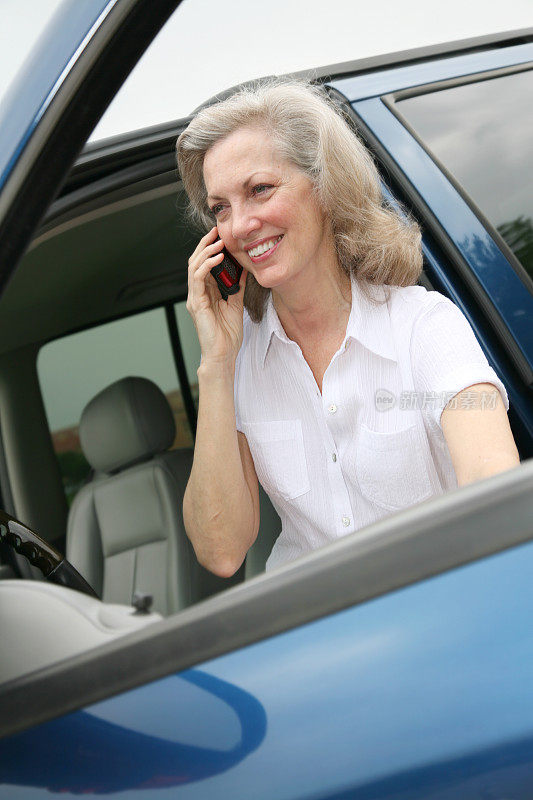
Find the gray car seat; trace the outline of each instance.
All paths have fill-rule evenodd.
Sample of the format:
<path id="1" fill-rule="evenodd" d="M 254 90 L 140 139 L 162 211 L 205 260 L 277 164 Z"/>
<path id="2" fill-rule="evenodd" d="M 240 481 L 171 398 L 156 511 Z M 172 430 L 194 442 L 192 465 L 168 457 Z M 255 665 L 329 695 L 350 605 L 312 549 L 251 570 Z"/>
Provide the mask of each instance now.
<path id="1" fill-rule="evenodd" d="M 85 408 L 80 423 L 80 438 L 83 452 L 97 476 L 77 493 L 70 511 L 67 530 L 67 557 L 95 589 L 104 602 L 129 603 L 136 590 L 154 595 L 153 609 L 165 615 L 175 612 L 239 580 L 240 576 L 228 581 L 214 576 L 199 565 L 185 531 L 182 515 L 182 500 L 192 464 L 193 449 L 168 450 L 175 437 L 175 423 L 168 401 L 157 386 L 145 378 L 129 377 L 118 381 L 100 392 Z"/>

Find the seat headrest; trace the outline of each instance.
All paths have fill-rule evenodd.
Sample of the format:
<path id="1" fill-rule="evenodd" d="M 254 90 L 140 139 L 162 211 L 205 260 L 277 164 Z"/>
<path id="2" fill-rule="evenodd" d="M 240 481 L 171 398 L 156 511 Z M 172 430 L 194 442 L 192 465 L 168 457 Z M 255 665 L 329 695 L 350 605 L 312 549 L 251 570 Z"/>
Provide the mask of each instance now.
<path id="1" fill-rule="evenodd" d="M 128 377 L 115 382 L 95 396 L 84 409 L 80 422 L 79 433 L 82 449 L 87 460 L 95 470 L 109 473 L 126 467 L 168 449 L 175 438 L 175 423 L 171 408 L 163 392 L 150 380 L 139 377 Z"/>

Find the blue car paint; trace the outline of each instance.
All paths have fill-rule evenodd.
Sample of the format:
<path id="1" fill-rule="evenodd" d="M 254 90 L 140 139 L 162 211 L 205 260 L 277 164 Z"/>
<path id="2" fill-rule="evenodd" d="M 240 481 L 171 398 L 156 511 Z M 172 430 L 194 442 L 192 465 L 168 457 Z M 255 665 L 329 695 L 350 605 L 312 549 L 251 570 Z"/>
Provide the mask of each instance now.
<path id="1" fill-rule="evenodd" d="M 94 790 L 97 776 L 99 794 L 143 800 L 150 797 L 260 799 L 285 798 L 386 798 L 390 800 L 464 800 L 468 798 L 530 798 L 533 769 L 533 694 L 530 690 L 533 655 L 533 594 L 531 590 L 533 544 L 527 544 L 460 568 L 210 661 L 179 676 L 158 681 L 9 739 L 0 747 L 0 798 L 32 800 L 49 796 L 49 787 L 69 797 L 68 781 L 87 775 L 74 786 L 77 793 Z M 218 690 L 215 700 L 235 709 L 235 697 L 240 695 L 241 736 L 213 704 L 211 688 Z M 191 781 L 181 755 L 191 748 L 204 748 L 204 761 Z M 144 737 L 145 747 L 113 747 L 107 735 L 97 736 L 103 723 L 123 742 Z M 51 740 L 58 754 L 52 771 L 30 755 L 50 748 Z M 89 767 L 98 757 L 102 768 L 97 775 Z M 173 693 L 180 683 L 179 702 L 173 703 Z M 206 697 L 197 699 L 198 680 Z M 73 776 L 68 767 L 73 758 L 77 767 Z M 173 710 L 183 707 L 181 719 Z"/>
<path id="2" fill-rule="evenodd" d="M 41 122 L 49 105 L 67 74 L 72 70 L 77 59 L 91 37 L 99 28 L 103 20 L 115 5 L 118 0 L 64 0 L 4 98 L 0 107 L 0 192 L 4 186 L 15 164 L 20 158 L 37 127 Z"/>
<path id="3" fill-rule="evenodd" d="M 150 686 L 140 688 L 132 695 L 125 695 L 92 707 L 89 712 L 81 712 L 52 721 L 43 729 L 37 728 L 3 742 L 0 752 L 0 779 L 3 784 L 17 783 L 17 759 L 21 751 L 34 754 L 26 760 L 24 782 L 28 785 L 45 785 L 49 791 L 104 794 L 142 788 L 152 790 L 199 781 L 211 775 L 222 773 L 241 761 L 262 743 L 266 729 L 266 715 L 260 704 L 246 692 L 205 672 L 190 670 L 180 676 L 171 676 Z M 120 725 L 113 721 L 114 717 L 120 717 Z M 204 724 L 209 719 L 209 728 Z"/>

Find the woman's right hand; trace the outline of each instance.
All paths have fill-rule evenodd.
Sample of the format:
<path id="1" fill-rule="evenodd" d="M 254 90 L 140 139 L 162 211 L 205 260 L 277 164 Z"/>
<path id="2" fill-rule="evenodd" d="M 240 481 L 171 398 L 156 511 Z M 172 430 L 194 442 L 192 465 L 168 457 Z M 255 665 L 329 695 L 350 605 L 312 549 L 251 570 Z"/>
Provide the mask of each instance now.
<path id="1" fill-rule="evenodd" d="M 188 276 L 188 297 L 186 307 L 194 322 L 198 334 L 202 356 L 202 364 L 208 361 L 219 362 L 235 362 L 242 343 L 243 333 L 243 301 L 247 275 L 247 271 L 243 269 L 239 284 L 239 292 L 229 296 L 227 302 L 222 298 L 216 282 L 210 273 L 211 269 L 221 263 L 223 256 L 222 250 L 224 245 L 221 239 L 217 240 L 218 232 L 215 225 L 200 241 L 189 259 Z"/>

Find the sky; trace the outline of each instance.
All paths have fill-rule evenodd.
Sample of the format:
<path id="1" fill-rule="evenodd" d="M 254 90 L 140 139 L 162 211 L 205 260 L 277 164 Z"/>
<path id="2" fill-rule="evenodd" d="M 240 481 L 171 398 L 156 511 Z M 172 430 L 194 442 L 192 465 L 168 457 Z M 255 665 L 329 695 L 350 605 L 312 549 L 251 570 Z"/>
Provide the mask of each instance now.
<path id="1" fill-rule="evenodd" d="M 300 70 L 479 35 L 533 26 L 533 0 L 446 0 L 382 0 L 375 2 L 356 0 L 306 0 L 270 0 L 260 3 L 246 0 L 184 0 L 134 70 L 93 133 L 93 140 L 186 116 L 198 105 L 221 90 L 251 78 Z M 0 0 L 0 98 L 50 17 L 61 4 L 58 0 Z"/>

